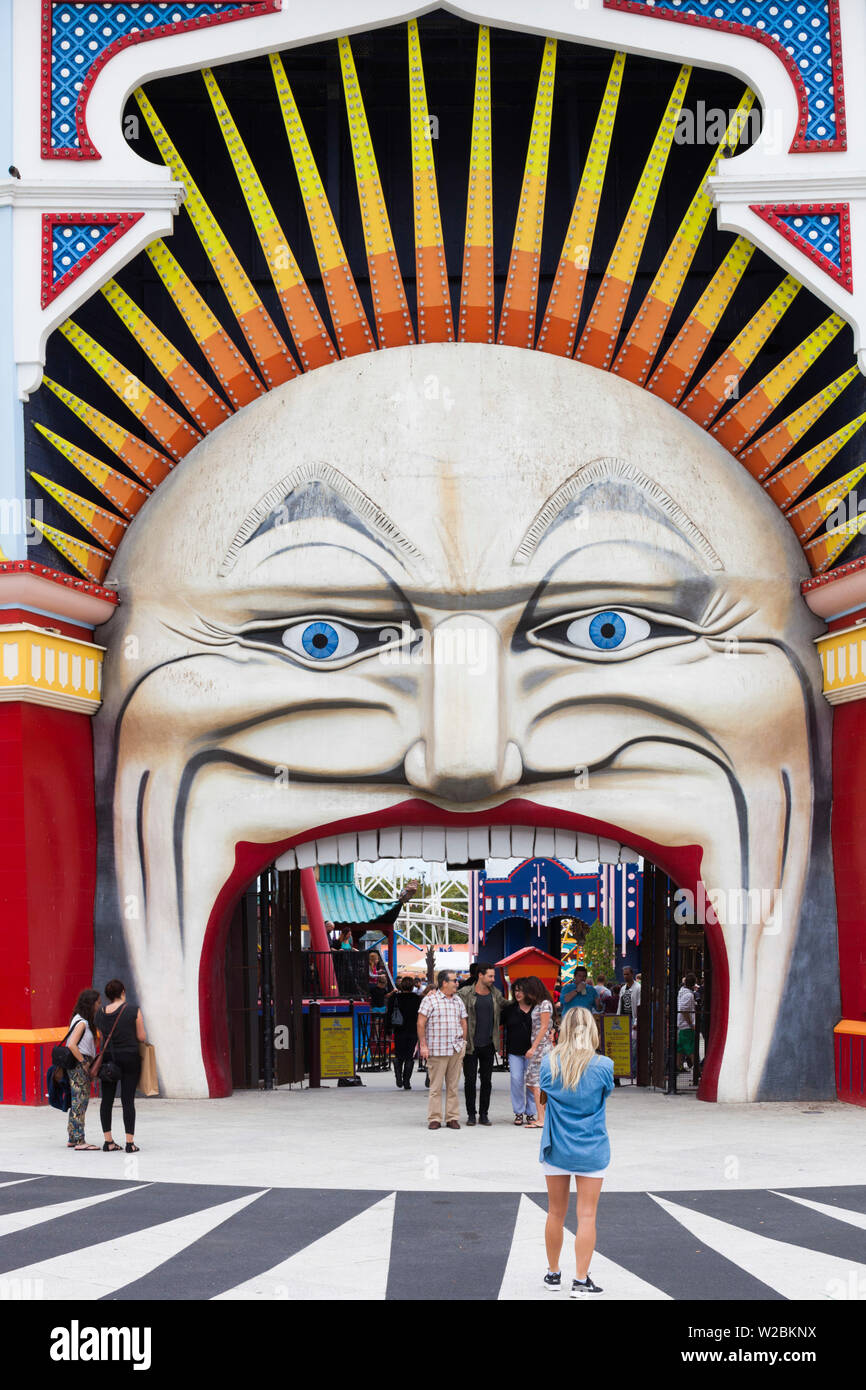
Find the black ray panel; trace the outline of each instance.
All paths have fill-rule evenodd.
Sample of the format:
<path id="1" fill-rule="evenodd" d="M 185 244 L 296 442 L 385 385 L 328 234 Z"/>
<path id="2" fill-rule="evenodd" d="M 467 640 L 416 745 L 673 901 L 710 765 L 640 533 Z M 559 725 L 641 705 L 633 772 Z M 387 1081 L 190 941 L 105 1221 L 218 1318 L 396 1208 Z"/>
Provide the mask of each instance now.
<path id="1" fill-rule="evenodd" d="M 133 1192 L 0 1238 L 0 1272 L 12 1270 L 133 1233 L 248 1193 L 250 1188 L 201 1186 L 186 1184 L 162 1183 L 144 1186 Z M 118 1183 L 117 1188 L 135 1185 Z"/>
<path id="2" fill-rule="evenodd" d="M 519 1193 L 397 1193 L 387 1300 L 496 1300 L 508 1260 L 520 1198 Z"/>
<path id="3" fill-rule="evenodd" d="M 809 1250 L 860 1263 L 866 1263 L 866 1231 L 816 1212 L 768 1191 L 723 1191 L 659 1193 L 672 1202 L 765 1237 L 803 1247 L 805 1259 Z M 825 1200 L 813 1189 L 807 1194 L 810 1200 Z"/>
<path id="4" fill-rule="evenodd" d="M 677 1300 L 721 1301 L 742 1300 L 781 1300 L 781 1295 L 700 1241 L 644 1193 L 603 1193 L 599 1205 L 597 1223 L 597 1247 L 600 1253 Z M 575 1228 L 575 1199 L 572 1194 L 566 1225 L 573 1235 Z M 546 1211 L 546 1196 L 533 1194 L 533 1199 Z M 670 1201 L 680 1201 L 683 1193 L 670 1195 Z"/>
<path id="5" fill-rule="evenodd" d="M 387 1191 L 272 1189 L 148 1274 L 105 1297 L 104 1302 L 144 1299 L 207 1300 L 272 1268 L 382 1200 Z M 235 1195 L 226 1191 L 225 1201 Z"/>
<path id="6" fill-rule="evenodd" d="M 109 1179 L 93 1179 L 71 1176 L 45 1176 L 0 1189 L 0 1216 L 23 1211 L 55 1203 L 65 1202 L 129 1188 L 133 1183 Z"/>

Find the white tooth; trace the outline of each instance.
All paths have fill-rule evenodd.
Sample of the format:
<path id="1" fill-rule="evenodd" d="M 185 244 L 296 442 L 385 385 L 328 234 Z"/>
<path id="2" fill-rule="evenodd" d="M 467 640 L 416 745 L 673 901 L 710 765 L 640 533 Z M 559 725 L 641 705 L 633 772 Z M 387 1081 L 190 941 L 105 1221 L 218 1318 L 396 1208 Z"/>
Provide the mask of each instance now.
<path id="1" fill-rule="evenodd" d="M 469 858 L 468 845 L 468 832 L 464 829 L 448 829 L 446 831 L 446 848 L 448 861 L 457 863 L 464 862 Z"/>
<path id="2" fill-rule="evenodd" d="M 337 836 L 319 838 L 315 843 L 318 864 L 333 864 L 338 863 Z"/>
<path id="3" fill-rule="evenodd" d="M 484 826 L 476 826 L 468 828 L 468 858 L 473 859 L 486 859 L 490 856 L 489 833 L 488 828 Z"/>
<path id="4" fill-rule="evenodd" d="M 275 862 L 275 868 L 279 871 L 284 872 L 296 869 L 296 855 L 294 850 L 289 850 L 277 858 Z"/>
<path id="5" fill-rule="evenodd" d="M 532 858 L 534 850 L 535 832 L 534 827 L 516 826 L 511 829 L 512 854 L 517 857 Z"/>
<path id="6" fill-rule="evenodd" d="M 425 861 L 432 862 L 444 862 L 446 858 L 446 833 L 444 827 L 424 827 L 422 831 L 422 856 Z"/>
<path id="7" fill-rule="evenodd" d="M 295 851 L 298 869 L 302 869 L 312 867 L 316 864 L 316 845 L 314 841 L 310 841 L 295 847 Z"/>
<path id="8" fill-rule="evenodd" d="M 575 832 L 564 830 L 557 828 L 554 833 L 555 841 L 555 858 L 560 859 L 575 859 L 577 852 L 577 836 Z"/>
<path id="9" fill-rule="evenodd" d="M 542 858 L 555 858 L 555 833 L 553 829 L 544 827 L 536 827 L 534 856 Z"/>
<path id="10" fill-rule="evenodd" d="M 407 858 L 422 858 L 422 848 L 423 832 L 421 826 L 410 826 L 402 828 L 402 839 L 401 856 Z"/>
<path id="11" fill-rule="evenodd" d="M 597 862 L 599 857 L 598 837 L 588 834 L 578 833 L 577 840 L 577 858 L 580 863 L 586 863 Z"/>
<path id="12" fill-rule="evenodd" d="M 337 862 L 341 864 L 354 863 L 358 857 L 358 837 L 356 833 L 347 833 L 337 836 Z"/>
<path id="13" fill-rule="evenodd" d="M 492 858 L 511 858 L 511 830 L 510 826 L 495 825 L 490 828 L 490 854 Z"/>
<path id="14" fill-rule="evenodd" d="M 627 846 L 621 846 L 620 853 L 620 858 L 619 862 L 622 864 L 631 863 L 638 863 L 640 859 L 639 852 Z"/>
<path id="15" fill-rule="evenodd" d="M 603 837 L 599 837 L 598 843 L 599 849 L 598 857 L 600 863 L 616 864 L 619 859 L 620 846 L 618 842 Z"/>
<path id="16" fill-rule="evenodd" d="M 359 859 L 365 862 L 373 863 L 380 857 L 379 848 L 379 834 L 377 830 L 358 832 Z"/>
<path id="17" fill-rule="evenodd" d="M 378 831 L 378 852 L 380 858 L 401 858 L 401 832 L 399 827 L 388 827 Z"/>

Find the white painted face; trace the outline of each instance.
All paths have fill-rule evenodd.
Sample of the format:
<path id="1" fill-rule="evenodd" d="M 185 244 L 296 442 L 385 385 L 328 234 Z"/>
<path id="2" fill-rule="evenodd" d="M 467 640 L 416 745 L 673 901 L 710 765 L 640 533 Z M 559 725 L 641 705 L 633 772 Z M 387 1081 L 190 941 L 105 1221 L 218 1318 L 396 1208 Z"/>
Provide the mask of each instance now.
<path id="1" fill-rule="evenodd" d="M 562 827 L 599 829 L 661 861 L 677 847 L 700 846 L 702 883 L 726 895 L 719 915 L 731 989 L 718 1098 L 737 1100 L 768 1094 L 792 949 L 809 892 L 815 742 L 821 735 L 820 669 L 811 643 L 818 625 L 798 596 L 805 565 L 794 535 L 768 498 L 730 455 L 678 412 L 631 384 L 576 363 L 520 349 L 451 344 L 395 349 L 325 367 L 270 393 L 217 430 L 184 460 L 135 521 L 111 570 L 122 606 L 107 628 L 106 700 L 97 721 L 99 795 L 114 824 L 113 853 L 103 855 L 97 936 L 110 940 L 119 917 L 169 1095 L 207 1094 L 199 1030 L 199 964 L 205 936 L 240 842 L 284 845 L 416 798 L 455 814 L 490 813 L 519 798 L 511 823 L 530 824 L 539 808 L 553 809 Z M 823 925 L 827 952 L 835 950 L 832 912 Z"/>

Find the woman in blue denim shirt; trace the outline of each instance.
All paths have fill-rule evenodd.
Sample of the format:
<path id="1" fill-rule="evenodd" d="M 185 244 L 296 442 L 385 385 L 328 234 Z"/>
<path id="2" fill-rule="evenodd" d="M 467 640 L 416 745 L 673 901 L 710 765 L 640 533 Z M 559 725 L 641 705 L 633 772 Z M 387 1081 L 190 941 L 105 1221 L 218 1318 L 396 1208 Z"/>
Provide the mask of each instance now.
<path id="1" fill-rule="evenodd" d="M 596 1022 L 590 1009 L 569 1009 L 562 1020 L 558 1044 L 542 1062 L 539 1081 L 547 1100 L 539 1157 L 548 1187 L 548 1216 L 545 1230 L 548 1270 L 543 1283 L 552 1290 L 561 1288 L 559 1264 L 572 1174 L 577 1188 L 577 1232 L 575 1240 L 576 1274 L 570 1296 L 598 1295 L 603 1291 L 590 1279 L 589 1266 L 595 1245 L 597 1204 L 610 1160 L 610 1148 L 605 1119 L 605 1102 L 614 1085 L 612 1060 L 596 1053 L 599 1039 Z"/>

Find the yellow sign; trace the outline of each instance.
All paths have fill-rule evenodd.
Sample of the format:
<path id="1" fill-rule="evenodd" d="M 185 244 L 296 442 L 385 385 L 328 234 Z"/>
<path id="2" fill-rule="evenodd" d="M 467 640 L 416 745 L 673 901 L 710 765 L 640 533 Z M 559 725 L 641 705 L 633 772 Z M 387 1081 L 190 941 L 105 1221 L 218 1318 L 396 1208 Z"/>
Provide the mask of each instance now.
<path id="1" fill-rule="evenodd" d="M 322 1079 L 336 1079 L 354 1076 L 354 1048 L 353 1021 L 351 1017 L 326 1015 L 320 1018 L 320 1054 Z"/>
<path id="2" fill-rule="evenodd" d="M 615 1077 L 627 1077 L 631 1075 L 630 1019 L 626 1016 L 608 1016 L 603 1018 L 603 1053 L 613 1061 Z"/>

